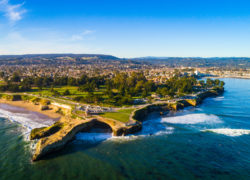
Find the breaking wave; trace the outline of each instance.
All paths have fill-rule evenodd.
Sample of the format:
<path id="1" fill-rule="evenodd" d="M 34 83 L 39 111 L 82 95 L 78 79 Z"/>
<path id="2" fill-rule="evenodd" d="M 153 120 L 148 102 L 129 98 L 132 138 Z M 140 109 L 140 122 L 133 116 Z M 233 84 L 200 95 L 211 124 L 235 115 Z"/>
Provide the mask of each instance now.
<path id="1" fill-rule="evenodd" d="M 103 133 L 87 132 L 83 132 L 77 133 L 76 138 L 77 141 L 80 141 L 92 143 L 100 143 L 100 142 L 108 140 L 108 141 L 123 142 L 136 140 L 142 138 L 154 136 L 158 136 L 171 134 L 174 132 L 174 128 L 167 125 L 162 122 L 160 117 L 154 116 L 153 118 L 149 118 L 149 119 L 143 122 L 142 129 L 140 132 L 134 134 L 130 134 L 125 136 L 112 136 L 112 134 L 110 133 Z"/>
<path id="2" fill-rule="evenodd" d="M 86 141 L 90 142 L 95 143 L 101 142 L 106 140 L 112 138 L 112 134 L 110 133 L 97 133 L 89 132 L 91 133 L 85 132 L 87 133 L 83 132 L 79 132 L 81 133 L 77 133 L 75 137 L 76 139 L 77 140 Z"/>
<path id="3" fill-rule="evenodd" d="M 228 136 L 233 136 L 231 137 L 238 136 L 246 135 L 250 134 L 250 130 L 242 129 L 234 129 L 226 128 L 222 128 L 220 129 L 211 129 L 201 130 L 204 132 L 210 132 L 214 133 L 221 134 Z"/>
<path id="4" fill-rule="evenodd" d="M 28 135 L 31 130 L 35 128 L 39 128 L 41 127 L 48 126 L 54 123 L 54 120 L 49 118 L 45 119 L 43 118 L 41 119 L 38 115 L 30 113 L 14 113 L 6 110 L 0 109 L 0 117 L 2 117 L 9 120 L 9 121 L 17 123 L 21 125 L 23 130 L 24 135 Z"/>
<path id="5" fill-rule="evenodd" d="M 205 114 L 199 113 L 201 114 L 188 114 L 180 116 L 168 117 L 162 118 L 162 122 L 173 124 L 202 124 L 200 123 L 207 124 L 222 123 L 222 122 L 218 116 Z"/>
<path id="6" fill-rule="evenodd" d="M 220 96 L 212 99 L 215 101 L 223 101 L 224 100 L 224 96 Z"/>

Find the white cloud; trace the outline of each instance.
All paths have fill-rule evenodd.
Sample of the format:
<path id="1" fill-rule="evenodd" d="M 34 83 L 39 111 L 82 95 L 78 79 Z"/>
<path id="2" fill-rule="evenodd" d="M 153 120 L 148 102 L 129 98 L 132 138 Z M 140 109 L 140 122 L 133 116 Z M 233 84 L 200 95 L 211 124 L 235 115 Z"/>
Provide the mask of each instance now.
<path id="1" fill-rule="evenodd" d="M 62 38 L 63 37 L 55 37 L 47 39 L 36 38 L 30 38 L 21 32 L 13 31 L 4 36 L 5 37 L 1 39 L 0 48 L 0 54 L 2 55 L 13 54 L 27 54 L 48 53 L 91 53 L 96 54 L 94 53 L 99 53 L 103 50 L 93 45 L 85 44 L 80 41 L 74 41 L 70 40 L 66 37 Z"/>
<path id="2" fill-rule="evenodd" d="M 79 41 L 83 40 L 85 36 L 89 35 L 94 33 L 96 31 L 90 30 L 86 30 L 81 33 L 79 34 L 72 35 L 71 40 L 74 41 Z"/>
<path id="3" fill-rule="evenodd" d="M 5 15 L 12 23 L 20 20 L 23 18 L 23 14 L 26 12 L 28 11 L 22 7 L 24 4 L 24 3 L 12 5 L 13 4 L 10 4 L 9 0 L 0 0 L 0 11 L 4 13 Z"/>

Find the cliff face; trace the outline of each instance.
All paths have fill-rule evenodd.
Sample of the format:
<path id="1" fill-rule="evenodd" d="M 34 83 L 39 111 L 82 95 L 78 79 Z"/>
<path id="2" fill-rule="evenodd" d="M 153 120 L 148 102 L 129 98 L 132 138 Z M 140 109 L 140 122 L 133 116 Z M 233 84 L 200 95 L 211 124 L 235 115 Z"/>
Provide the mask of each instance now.
<path id="1" fill-rule="evenodd" d="M 196 101 L 197 99 L 197 104 L 199 104 L 205 99 L 209 97 L 215 97 L 220 95 L 224 92 L 224 88 L 215 88 L 217 89 L 212 89 L 205 92 L 201 93 L 198 95 L 197 96 Z"/>
<path id="2" fill-rule="evenodd" d="M 93 127 L 97 121 L 109 126 L 112 130 L 114 136 L 118 136 L 125 135 L 137 132 L 142 129 L 142 125 L 141 121 L 146 118 L 149 113 L 157 111 L 162 112 L 166 112 L 171 110 L 176 111 L 185 107 L 190 106 L 195 106 L 202 102 L 205 98 L 213 96 L 217 96 L 222 93 L 223 93 L 224 89 L 213 89 L 199 94 L 196 98 L 176 101 L 175 103 L 168 103 L 164 102 L 147 105 L 141 108 L 136 110 L 131 114 L 130 119 L 131 124 L 127 124 L 111 119 L 103 118 L 99 116 L 94 117 L 91 119 L 84 119 L 78 118 L 72 119 L 70 109 L 65 108 L 50 104 L 53 109 L 64 116 L 57 122 L 51 126 L 32 130 L 30 135 L 30 139 L 39 139 L 37 143 L 33 158 L 34 161 L 38 160 L 50 153 L 59 150 L 64 147 L 67 143 L 73 139 L 78 132 L 82 131 L 86 131 Z"/>
<path id="3" fill-rule="evenodd" d="M 210 97 L 218 96 L 224 92 L 224 88 L 217 88 L 198 94 L 196 98 L 190 99 L 181 100 L 174 102 L 176 103 L 161 103 L 148 105 L 140 109 L 134 111 L 131 117 L 132 120 L 143 121 L 148 114 L 155 111 L 168 111 L 172 110 L 173 111 L 177 111 L 186 107 L 191 106 L 196 106 L 202 102 L 205 98 Z"/>
<path id="4" fill-rule="evenodd" d="M 62 129 L 54 134 L 53 134 L 50 136 L 42 138 L 37 143 L 35 152 L 33 156 L 33 161 L 39 160 L 40 159 L 47 154 L 58 150 L 65 146 L 68 142 L 72 140 L 76 134 L 77 133 L 81 131 L 89 129 L 93 124 L 95 122 L 91 121 L 84 122 L 81 120 L 76 120 L 72 123 L 67 120 L 67 121 Z"/>
<path id="5" fill-rule="evenodd" d="M 57 121 L 57 122 L 52 125 L 53 126 L 38 128 L 32 129 L 30 135 L 30 140 L 39 139 L 44 138 L 42 137 L 47 137 L 55 133 L 61 129 L 62 129 L 64 125 L 65 124 L 59 121 Z"/>
<path id="6" fill-rule="evenodd" d="M 91 128 L 96 124 L 98 123 L 98 125 L 103 124 L 103 126 L 109 126 L 111 129 L 114 136 L 119 136 L 128 134 L 136 132 L 140 130 L 141 130 L 141 123 L 135 122 L 137 123 L 127 126 L 123 123 L 115 121 L 115 120 L 98 117 L 93 117 L 95 118 L 85 120 L 81 119 L 73 119 L 65 117 L 63 117 L 60 121 L 51 126 L 44 129 L 39 129 L 30 136 L 32 138 L 41 138 L 37 143 L 34 155 L 33 156 L 33 161 L 36 161 L 40 159 L 50 153 L 61 149 L 70 141 L 74 139 L 75 135 L 79 132 L 83 131 L 87 131 Z M 59 130 L 58 128 L 56 132 L 54 127 L 57 127 L 60 125 Z"/>
<path id="7" fill-rule="evenodd" d="M 159 104 L 154 104 L 148 105 L 142 108 L 135 110 L 132 114 L 130 119 L 133 121 L 143 121 L 143 119 L 145 119 L 149 113 L 157 111 L 169 111 L 169 104 L 165 103 L 157 103 Z"/>

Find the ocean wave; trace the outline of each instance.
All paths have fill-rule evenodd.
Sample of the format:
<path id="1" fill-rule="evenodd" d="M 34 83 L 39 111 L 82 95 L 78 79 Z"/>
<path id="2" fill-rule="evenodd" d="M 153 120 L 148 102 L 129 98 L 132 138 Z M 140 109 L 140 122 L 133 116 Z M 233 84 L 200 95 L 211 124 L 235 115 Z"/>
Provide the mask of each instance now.
<path id="1" fill-rule="evenodd" d="M 153 136 L 158 136 L 162 135 L 171 134 L 173 133 L 174 129 L 173 127 L 165 127 L 163 131 L 163 129 L 162 126 L 159 130 L 159 124 L 158 127 L 155 127 L 155 124 L 152 124 L 152 127 L 147 126 L 143 127 L 142 131 L 139 132 L 135 134 L 131 134 L 124 136 L 112 136 L 112 134 L 110 133 L 101 133 L 87 132 L 83 132 L 77 133 L 75 137 L 76 143 L 79 142 L 98 143 L 105 141 L 123 142 L 136 140 L 142 138 Z"/>
<path id="2" fill-rule="evenodd" d="M 224 100 L 224 96 L 219 96 L 215 98 L 212 99 L 215 101 L 220 101 Z"/>
<path id="3" fill-rule="evenodd" d="M 222 128 L 220 129 L 211 129 L 201 130 L 204 132 L 210 132 L 214 133 L 221 134 L 228 136 L 233 136 L 231 137 L 238 136 L 246 135 L 250 134 L 250 130 L 244 129 L 234 129 L 226 128 Z"/>
<path id="4" fill-rule="evenodd" d="M 203 123 L 207 124 L 222 123 L 222 122 L 219 117 L 215 115 L 210 115 L 201 113 L 199 114 L 188 114 L 179 116 L 169 117 L 162 118 L 162 122 L 173 124 L 199 124 Z"/>
<path id="5" fill-rule="evenodd" d="M 139 138 L 140 137 L 136 135 L 120 136 L 112 136 L 112 134 L 110 133 L 98 133 L 86 132 L 81 132 L 76 134 L 74 143 L 78 144 L 79 143 L 88 143 L 93 144 L 100 143 L 104 141 L 122 142 L 128 141 L 135 140 Z"/>
<path id="6" fill-rule="evenodd" d="M 83 132 L 79 132 L 81 133 L 77 133 L 75 137 L 76 140 L 86 141 L 96 143 L 107 140 L 107 139 L 112 138 L 112 134 L 110 133 L 94 133 L 90 132 L 92 133 L 85 132 L 87 133 Z"/>
<path id="7" fill-rule="evenodd" d="M 55 122 L 51 119 L 50 118 L 46 119 L 39 120 L 39 117 L 35 116 L 34 114 L 24 113 L 14 113 L 6 110 L 0 109 L 0 117 L 2 117 L 9 120 L 9 121 L 17 123 L 25 127 L 26 131 L 25 133 L 27 133 L 31 131 L 32 129 L 37 128 L 38 128 L 50 125 L 54 123 Z"/>
<path id="8" fill-rule="evenodd" d="M 113 138 L 109 140 L 116 141 L 131 141 L 136 140 L 142 138 L 154 136 L 158 136 L 172 134 L 174 132 L 174 128 L 172 127 L 166 127 L 164 130 L 154 129 L 153 128 L 150 130 L 146 128 L 146 131 L 144 127 L 144 131 L 142 128 L 142 131 L 136 134 L 133 134 L 124 136 L 120 136 L 112 137 Z"/>

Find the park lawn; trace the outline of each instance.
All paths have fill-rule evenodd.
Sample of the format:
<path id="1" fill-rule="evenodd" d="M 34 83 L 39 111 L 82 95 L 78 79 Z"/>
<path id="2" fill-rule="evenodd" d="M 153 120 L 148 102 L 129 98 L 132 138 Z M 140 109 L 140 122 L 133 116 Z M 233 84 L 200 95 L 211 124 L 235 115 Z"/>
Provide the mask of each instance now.
<path id="1" fill-rule="evenodd" d="M 117 112 L 110 112 L 104 113 L 99 116 L 101 116 L 105 118 L 108 118 L 120 121 L 120 122 L 124 122 L 125 123 L 129 121 L 130 114 L 132 113 L 134 109 L 120 109 L 122 110 L 118 110 Z"/>
<path id="2" fill-rule="evenodd" d="M 70 95 L 66 96 L 68 97 L 85 96 L 87 96 L 88 92 L 82 92 L 78 91 L 78 87 L 74 86 L 63 86 L 61 87 L 56 87 L 52 88 L 56 91 L 57 91 L 61 94 L 67 90 L 71 91 L 70 92 Z M 52 89 L 48 88 L 44 88 L 41 90 L 40 91 L 37 87 L 33 87 L 31 93 L 33 94 L 40 95 L 40 94 L 44 96 L 52 96 L 53 94 L 50 90 Z M 103 94 L 103 89 L 100 90 L 95 92 L 93 93 L 95 94 Z"/>
<path id="3" fill-rule="evenodd" d="M 5 85 L 6 84 L 5 81 L 1 80 L 0 81 L 0 85 Z"/>

